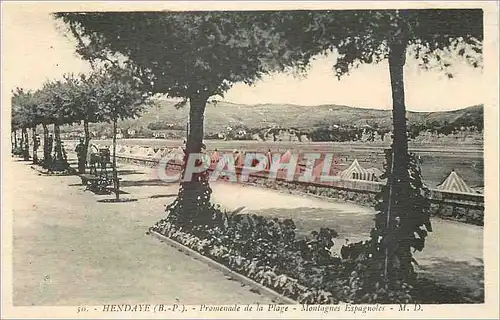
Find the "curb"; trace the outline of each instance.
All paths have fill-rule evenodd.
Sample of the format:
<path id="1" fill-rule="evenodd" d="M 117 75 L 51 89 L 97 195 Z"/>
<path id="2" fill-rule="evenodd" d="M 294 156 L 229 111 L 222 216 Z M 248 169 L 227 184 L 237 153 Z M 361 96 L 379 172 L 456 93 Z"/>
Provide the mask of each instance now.
<path id="1" fill-rule="evenodd" d="M 294 300 L 284 296 L 273 290 L 260 284 L 249 278 L 240 274 L 217 262 L 193 250 L 188 247 L 173 240 L 155 231 L 150 231 L 150 235 L 151 234 L 160 240 L 190 256 L 207 264 L 211 267 L 220 271 L 224 274 L 228 275 L 246 285 L 255 289 L 271 298 L 275 299 L 277 303 L 282 304 L 298 304 L 298 302 Z"/>

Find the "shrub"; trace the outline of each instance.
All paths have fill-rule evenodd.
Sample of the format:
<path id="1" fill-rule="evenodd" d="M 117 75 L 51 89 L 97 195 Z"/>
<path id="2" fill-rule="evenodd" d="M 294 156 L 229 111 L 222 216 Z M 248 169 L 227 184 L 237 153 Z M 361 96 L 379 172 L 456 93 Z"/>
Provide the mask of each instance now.
<path id="1" fill-rule="evenodd" d="M 179 225 L 171 215 L 160 221 L 149 229 L 166 236 L 260 283 L 304 304 L 330 304 L 342 302 L 351 303 L 420 303 L 424 302 L 445 303 L 454 303 L 466 301 L 461 295 L 450 289 L 439 286 L 430 281 L 409 283 L 398 281 L 388 287 L 382 281 L 383 264 L 369 253 L 373 246 L 369 241 L 343 246 L 340 257 L 333 254 L 333 240 L 338 236 L 334 229 L 322 228 L 303 238 L 297 236 L 295 223 L 290 219 L 267 219 L 261 216 L 245 214 L 229 214 L 220 210 L 217 206 L 213 206 L 207 214 L 212 217 L 212 223 L 201 225 Z M 432 292 L 440 292 L 439 296 Z"/>

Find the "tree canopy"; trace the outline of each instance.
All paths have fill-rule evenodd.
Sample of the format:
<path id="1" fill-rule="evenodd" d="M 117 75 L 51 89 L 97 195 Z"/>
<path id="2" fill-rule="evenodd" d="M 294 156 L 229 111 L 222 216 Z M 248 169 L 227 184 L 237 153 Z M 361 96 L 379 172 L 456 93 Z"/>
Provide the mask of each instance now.
<path id="1" fill-rule="evenodd" d="M 13 93 L 12 104 L 12 118 L 13 128 L 30 127 L 40 124 L 56 124 L 60 125 L 76 123 L 85 120 L 89 122 L 111 122 L 114 112 L 119 119 L 136 118 L 150 101 L 150 96 L 138 90 L 133 80 L 123 75 L 119 76 L 117 71 L 97 70 L 89 76 L 82 74 L 77 75 L 69 74 L 64 76 L 64 80 L 48 81 L 37 91 L 26 91 L 20 88 Z"/>
<path id="2" fill-rule="evenodd" d="M 407 10 L 349 10 L 327 11 L 309 11 L 303 20 L 305 24 L 293 32 L 294 36 L 289 38 L 295 48 L 302 50 L 310 55 L 332 51 L 337 51 L 338 59 L 334 65 L 334 72 L 339 77 L 349 73 L 349 71 L 363 63 L 371 64 L 380 62 L 389 57 L 390 47 L 395 42 L 401 42 L 408 50 L 409 56 L 418 60 L 423 68 L 437 68 L 442 69 L 446 72 L 451 65 L 450 60 L 459 56 L 467 60 L 472 67 L 482 67 L 483 11 L 479 9 L 411 9 Z M 294 26 L 296 22 L 292 21 L 282 25 L 286 28 L 290 25 Z"/>
<path id="3" fill-rule="evenodd" d="M 189 97 L 194 94 L 201 94 L 206 96 L 221 95 L 236 82 L 252 83 L 268 72 L 285 70 L 289 66 L 302 67 L 304 59 L 303 53 L 297 55 L 289 49 L 284 32 L 272 21 L 280 16 L 278 12 L 125 12 L 108 13 L 59 13 L 54 15 L 67 23 L 74 36 L 79 40 L 77 52 L 88 60 L 116 61 L 121 60 L 135 70 L 152 92 L 166 94 L 172 97 Z"/>
<path id="4" fill-rule="evenodd" d="M 51 147 L 47 143 L 49 133 L 47 126 L 53 124 L 56 144 L 56 161 L 64 161 L 59 126 L 83 122 L 85 130 L 86 144 L 88 145 L 90 138 L 90 133 L 87 125 L 92 122 L 112 122 L 119 119 L 132 118 L 138 116 L 145 106 L 150 103 L 150 96 L 137 89 L 137 81 L 123 70 L 112 67 L 108 67 L 100 69 L 96 69 L 89 75 L 80 74 L 76 76 L 72 74 L 64 75 L 63 80 L 47 81 L 40 89 L 33 92 L 18 88 L 13 94 L 12 103 L 12 130 L 24 129 L 24 133 L 29 128 L 33 130 L 33 139 L 35 139 L 35 129 L 38 124 L 43 125 L 44 133 L 44 165 L 49 166 L 53 164 L 51 153 Z"/>
<path id="5" fill-rule="evenodd" d="M 420 169 L 415 157 L 408 154 L 408 138 L 406 120 L 406 109 L 404 83 L 404 66 L 408 56 L 418 59 L 422 68 L 437 68 L 442 70 L 451 78 L 454 74 L 449 70 L 455 57 L 463 57 L 473 68 L 482 67 L 483 14 L 482 10 L 430 9 L 432 10 L 375 10 L 319 12 L 310 14 L 308 25 L 301 37 L 314 39 L 310 42 L 303 42 L 300 36 L 292 37 L 295 47 L 309 54 L 337 51 L 338 57 L 333 67 L 336 75 L 340 78 L 362 63 L 372 64 L 388 59 L 393 105 L 393 140 L 392 149 L 387 154 L 386 175 L 388 182 L 379 196 L 375 226 L 371 233 L 372 239 L 368 251 L 382 266 L 386 283 L 399 279 L 409 280 L 413 276 L 412 257 L 411 249 L 422 251 L 428 232 L 432 231 L 428 201 L 422 196 L 426 188 L 423 184 Z"/>

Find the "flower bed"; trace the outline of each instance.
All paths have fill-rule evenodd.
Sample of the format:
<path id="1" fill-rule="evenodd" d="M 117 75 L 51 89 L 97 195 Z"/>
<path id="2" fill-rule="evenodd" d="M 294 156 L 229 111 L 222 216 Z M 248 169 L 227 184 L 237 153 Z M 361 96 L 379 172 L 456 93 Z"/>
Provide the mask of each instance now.
<path id="1" fill-rule="evenodd" d="M 302 304 L 334 304 L 342 302 L 349 303 L 466 303 L 482 301 L 472 301 L 453 289 L 438 285 L 432 281 L 416 278 L 412 285 L 396 281 L 390 289 L 382 284 L 380 263 L 368 254 L 367 243 L 358 243 L 341 249 L 341 257 L 332 254 L 333 240 L 338 235 L 333 229 L 323 228 L 305 238 L 298 238 L 295 233 L 295 223 L 291 220 L 268 219 L 254 215 L 234 215 L 230 216 L 213 207 L 214 222 L 213 226 L 191 226 L 178 224 L 168 217 L 158 222 L 151 230 L 168 237 L 228 267 L 234 271 L 250 278 Z"/>

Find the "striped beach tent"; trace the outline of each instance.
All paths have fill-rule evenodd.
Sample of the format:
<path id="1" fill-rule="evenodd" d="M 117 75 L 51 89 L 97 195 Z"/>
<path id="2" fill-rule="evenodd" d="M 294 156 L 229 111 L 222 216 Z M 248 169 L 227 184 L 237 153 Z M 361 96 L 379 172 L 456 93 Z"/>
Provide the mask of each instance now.
<path id="1" fill-rule="evenodd" d="M 480 194 L 484 194 L 484 186 L 478 186 L 473 188 L 476 192 Z"/>
<path id="2" fill-rule="evenodd" d="M 140 153 L 141 149 L 141 147 L 139 146 L 134 146 L 128 151 L 132 154 L 136 154 Z"/>
<path id="3" fill-rule="evenodd" d="M 341 176 L 340 174 L 342 180 L 371 180 L 371 173 L 366 170 L 367 169 L 362 168 L 357 159 L 355 159 L 351 165 L 345 170 L 341 172 Z"/>
<path id="4" fill-rule="evenodd" d="M 462 178 L 453 170 L 451 172 L 445 180 L 439 185 L 435 188 L 438 190 L 446 192 L 472 193 L 473 194 L 477 193 L 475 190 L 468 186 Z"/>
<path id="5" fill-rule="evenodd" d="M 281 162 L 279 163 L 288 163 L 290 161 L 291 157 L 291 153 L 288 149 L 281 157 L 279 161 Z"/>
<path id="6" fill-rule="evenodd" d="M 217 163 L 219 160 L 220 155 L 218 151 L 216 150 L 215 150 L 210 157 L 211 161 L 211 163 Z"/>
<path id="7" fill-rule="evenodd" d="M 171 152 L 179 153 L 180 154 L 184 154 L 184 148 L 182 146 L 180 146 L 176 148 Z"/>
<path id="8" fill-rule="evenodd" d="M 276 163 L 287 163 L 290 159 L 290 157 L 283 157 L 284 155 L 279 156 L 281 155 L 278 153 L 274 153 L 268 152 L 267 155 L 268 160 L 267 169 L 270 169 L 273 164 Z M 284 161 L 285 160 L 287 161 Z"/>
<path id="9" fill-rule="evenodd" d="M 245 153 L 243 151 L 239 150 L 235 150 L 234 152 L 233 150 L 234 163 L 235 167 L 242 167 L 244 164 L 245 157 Z"/>
<path id="10" fill-rule="evenodd" d="M 144 152 L 145 155 L 149 157 L 152 157 L 155 153 L 154 149 L 152 147 L 148 147 L 150 148 L 147 148 Z"/>
<path id="11" fill-rule="evenodd" d="M 325 159 L 320 159 L 322 160 L 318 160 L 312 171 L 312 176 L 315 177 L 316 181 L 320 181 L 320 178 L 323 174 L 323 172 L 325 164 Z M 325 173 L 329 176 L 336 176 L 340 173 L 338 171 L 337 164 L 333 161 L 331 161 L 330 166 Z"/>
<path id="12" fill-rule="evenodd" d="M 117 145 L 117 153 L 121 154 L 125 152 L 126 148 L 125 150 L 125 146 L 121 145 Z"/>
<path id="13" fill-rule="evenodd" d="M 383 172 L 377 168 L 373 167 L 365 170 L 370 174 L 370 181 L 380 181 L 383 179 L 379 178 L 382 176 Z"/>
<path id="14" fill-rule="evenodd" d="M 266 169 L 269 170 L 271 165 L 273 156 L 271 152 L 269 150 L 266 155 L 267 159 Z"/>
<path id="15" fill-rule="evenodd" d="M 156 153 L 153 156 L 154 159 L 160 159 L 164 156 L 163 155 L 164 150 L 160 149 L 158 149 Z"/>
<path id="16" fill-rule="evenodd" d="M 288 150 L 283 154 L 281 156 L 276 162 L 282 164 L 288 164 L 292 156 L 290 151 Z M 300 168 L 297 166 L 295 170 L 296 171 L 295 173 L 296 175 L 300 174 Z M 280 176 L 288 173 L 288 171 L 286 172 L 281 172 Z M 280 168 L 279 171 L 283 171 L 285 170 Z M 271 156 L 271 160 L 272 162 L 272 158 Z M 270 169 L 270 166 L 269 167 Z"/>
<path id="17" fill-rule="evenodd" d="M 142 146 L 139 146 L 137 150 L 138 151 L 134 153 L 138 156 L 145 156 L 146 154 L 146 150 L 148 149 Z"/>
<path id="18" fill-rule="evenodd" d="M 182 147 L 178 147 L 170 150 L 169 155 L 177 155 L 176 158 L 181 159 L 184 159 L 185 155 L 184 149 Z M 179 164 L 184 162 L 176 159 L 174 162 Z"/>
<path id="19" fill-rule="evenodd" d="M 168 154 L 179 154 L 183 156 L 184 156 L 184 149 L 182 147 L 178 147 L 176 148 L 165 148 L 163 152 L 163 154 L 164 156 Z"/>
<path id="20" fill-rule="evenodd" d="M 215 169 L 217 165 L 221 159 L 220 160 L 221 155 L 216 149 L 210 156 L 210 167 L 211 169 Z"/>

